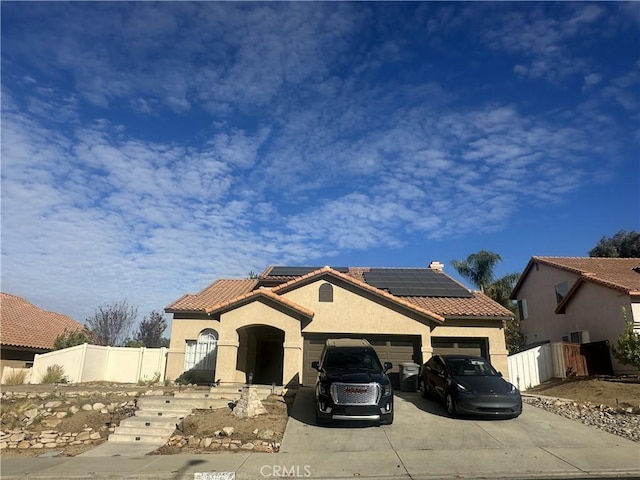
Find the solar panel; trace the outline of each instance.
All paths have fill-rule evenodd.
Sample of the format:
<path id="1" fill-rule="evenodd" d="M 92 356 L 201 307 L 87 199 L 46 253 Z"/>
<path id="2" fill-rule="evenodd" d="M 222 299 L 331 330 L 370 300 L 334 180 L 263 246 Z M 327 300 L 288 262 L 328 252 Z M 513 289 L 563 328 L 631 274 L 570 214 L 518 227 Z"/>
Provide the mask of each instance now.
<path id="1" fill-rule="evenodd" d="M 441 297 L 470 298 L 473 296 L 468 290 L 443 273 L 429 269 L 419 269 L 372 269 L 368 272 L 364 272 L 364 279 L 370 285 L 377 288 L 386 290 L 390 293 L 397 296 L 418 296 Z"/>
<path id="2" fill-rule="evenodd" d="M 302 276 L 319 269 L 324 267 L 300 266 L 274 266 L 269 273 L 268 276 Z M 332 269 L 342 273 L 348 273 L 348 267 L 331 267 Z"/>

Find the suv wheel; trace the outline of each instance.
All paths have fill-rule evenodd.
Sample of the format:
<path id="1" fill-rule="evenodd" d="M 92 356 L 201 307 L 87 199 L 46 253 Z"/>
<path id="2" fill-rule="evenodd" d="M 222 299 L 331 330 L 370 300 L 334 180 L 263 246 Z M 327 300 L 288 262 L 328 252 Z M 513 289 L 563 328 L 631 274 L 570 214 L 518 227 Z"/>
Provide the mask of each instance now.
<path id="1" fill-rule="evenodd" d="M 316 425 L 321 426 L 327 425 L 329 423 L 328 420 L 327 420 L 321 416 L 316 406 L 315 417 L 316 421 Z"/>
<path id="2" fill-rule="evenodd" d="M 445 401 L 446 409 L 448 413 L 451 417 L 455 417 L 456 415 L 456 409 L 454 400 L 451 393 L 449 391 L 446 395 Z"/>

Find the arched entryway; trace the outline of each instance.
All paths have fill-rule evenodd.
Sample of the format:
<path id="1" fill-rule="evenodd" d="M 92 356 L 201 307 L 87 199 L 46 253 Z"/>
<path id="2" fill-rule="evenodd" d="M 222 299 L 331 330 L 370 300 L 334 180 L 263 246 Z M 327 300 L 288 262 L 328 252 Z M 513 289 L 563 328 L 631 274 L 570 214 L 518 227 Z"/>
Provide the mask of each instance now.
<path id="1" fill-rule="evenodd" d="M 269 384 L 283 385 L 284 347 L 284 331 L 276 328 L 264 325 L 254 325 L 238 329 L 239 345 L 236 369 L 246 374 L 253 373 L 253 383 L 271 385 Z"/>

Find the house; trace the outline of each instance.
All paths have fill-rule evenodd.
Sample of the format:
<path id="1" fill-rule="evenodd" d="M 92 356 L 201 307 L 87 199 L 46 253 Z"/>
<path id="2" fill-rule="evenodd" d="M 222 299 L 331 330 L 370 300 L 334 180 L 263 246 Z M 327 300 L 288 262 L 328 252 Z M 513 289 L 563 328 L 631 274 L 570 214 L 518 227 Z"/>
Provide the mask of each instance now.
<path id="1" fill-rule="evenodd" d="M 614 346 L 625 327 L 625 321 L 632 321 L 640 333 L 640 258 L 550 257 L 534 257 L 529 261 L 512 293 L 511 298 L 517 300 L 521 319 L 521 327 L 528 345 L 545 341 L 587 344 L 594 342 L 607 341 Z M 613 372 L 618 374 L 633 371 L 632 367 L 622 365 L 612 359 Z"/>
<path id="2" fill-rule="evenodd" d="M 365 337 L 374 345 L 382 361 L 390 361 L 395 365 L 391 377 L 397 387 L 399 380 L 399 364 L 403 362 L 422 364 L 435 352 L 455 351 L 482 354 L 507 375 L 507 354 L 503 329 L 504 321 L 512 317 L 511 312 L 481 293 L 470 291 L 445 273 L 440 263 L 433 261 L 429 268 L 413 268 L 298 267 L 270 266 L 256 279 L 234 280 L 217 280 L 196 295 L 186 294 L 164 309 L 173 315 L 171 338 L 167 362 L 167 378 L 174 379 L 188 372 L 201 375 L 205 381 L 246 382 L 250 373 L 254 383 L 282 385 L 315 385 L 316 372 L 311 367 L 311 361 L 317 360 L 326 339 L 333 337 Z"/>
<path id="3" fill-rule="evenodd" d="M 23 298 L 6 293 L 0 293 L 0 376 L 5 366 L 16 368 L 31 367 L 35 354 L 45 353 L 53 350 L 54 342 L 57 336 L 67 331 L 81 330 L 85 327 L 68 316 L 61 314 L 40 309 Z"/>

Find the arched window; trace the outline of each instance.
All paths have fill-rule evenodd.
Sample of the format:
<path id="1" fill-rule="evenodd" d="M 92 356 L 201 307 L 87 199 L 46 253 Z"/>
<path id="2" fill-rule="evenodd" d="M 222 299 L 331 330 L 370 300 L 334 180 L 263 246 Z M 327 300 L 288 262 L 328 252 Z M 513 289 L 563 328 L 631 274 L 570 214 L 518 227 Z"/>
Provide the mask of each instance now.
<path id="1" fill-rule="evenodd" d="M 187 340 L 185 354 L 185 370 L 215 370 L 216 358 L 216 350 L 218 337 L 216 331 L 212 329 L 206 329 L 199 333 L 198 340 Z"/>
<path id="2" fill-rule="evenodd" d="M 323 283 L 319 288 L 319 302 L 333 302 L 333 286 L 329 283 Z"/>

